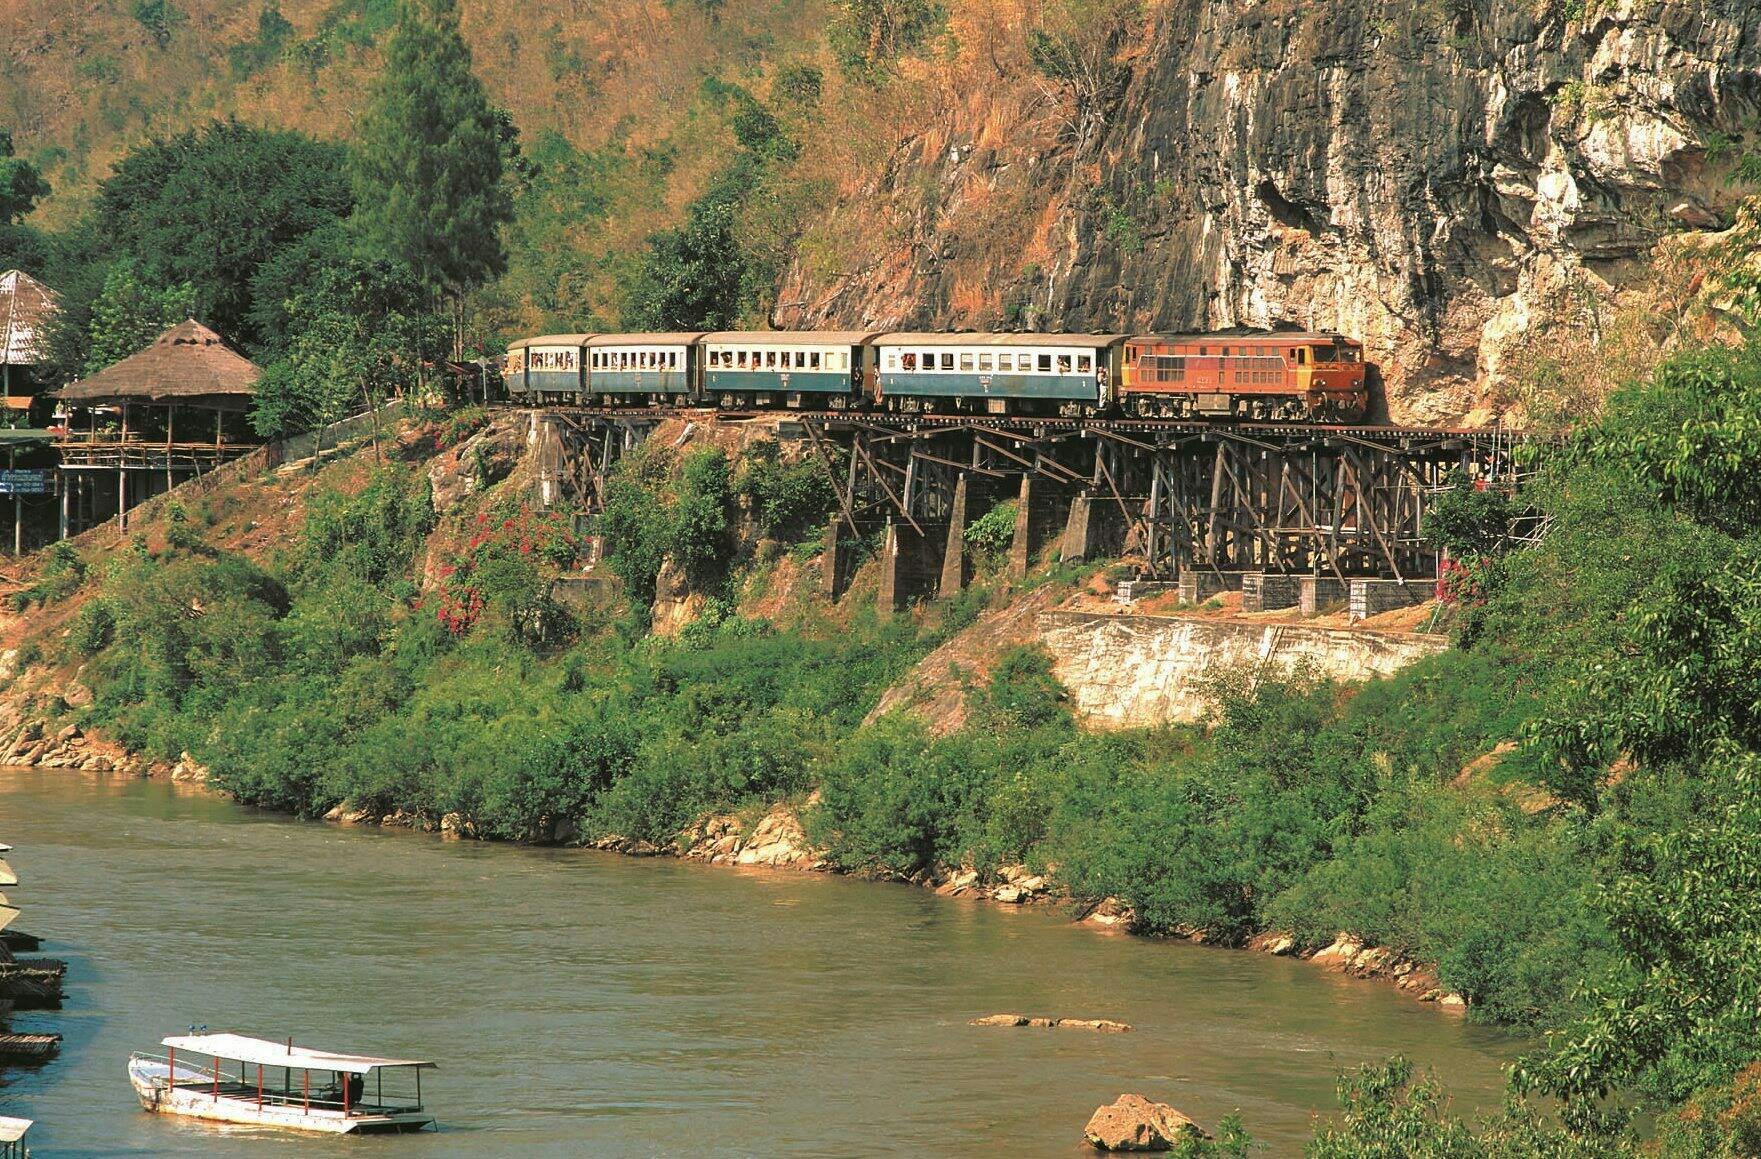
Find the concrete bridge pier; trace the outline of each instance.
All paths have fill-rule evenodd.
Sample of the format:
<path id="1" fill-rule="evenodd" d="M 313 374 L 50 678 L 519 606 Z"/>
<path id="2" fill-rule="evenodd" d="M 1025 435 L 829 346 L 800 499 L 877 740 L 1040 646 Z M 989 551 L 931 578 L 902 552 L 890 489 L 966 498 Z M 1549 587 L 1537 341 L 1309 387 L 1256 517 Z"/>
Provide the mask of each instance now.
<path id="1" fill-rule="evenodd" d="M 971 566 L 966 552 L 965 531 L 968 521 L 969 476 L 961 472 L 956 483 L 950 506 L 950 517 L 938 586 L 938 597 L 948 598 L 962 591 L 971 578 Z"/>
<path id="2" fill-rule="evenodd" d="M 880 587 L 877 604 L 884 613 L 902 610 L 914 599 L 935 594 L 941 581 L 948 536 L 946 525 L 920 524 L 915 528 L 910 525 L 889 522 L 886 526 L 880 561 Z"/>
<path id="3" fill-rule="evenodd" d="M 1023 474 L 1020 486 L 1015 529 L 1009 557 L 1009 575 L 1016 579 L 1025 578 L 1031 569 L 1034 558 L 1049 539 L 1066 523 L 1073 498 L 1067 489 L 1031 474 Z"/>
<path id="4" fill-rule="evenodd" d="M 1077 561 L 1117 556 L 1123 552 L 1127 529 L 1127 515 L 1116 498 L 1084 492 L 1072 500 L 1060 547 L 1060 560 Z"/>

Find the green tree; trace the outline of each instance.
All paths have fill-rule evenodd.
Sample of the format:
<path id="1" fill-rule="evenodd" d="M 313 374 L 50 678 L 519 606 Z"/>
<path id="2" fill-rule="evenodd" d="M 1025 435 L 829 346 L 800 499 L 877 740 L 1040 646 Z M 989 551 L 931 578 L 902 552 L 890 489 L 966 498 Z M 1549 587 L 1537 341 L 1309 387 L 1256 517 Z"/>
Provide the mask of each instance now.
<path id="1" fill-rule="evenodd" d="M 16 156 L 10 130 L 0 129 L 0 225 L 15 225 L 30 213 L 38 201 L 48 196 L 52 189 L 29 161 Z"/>
<path id="2" fill-rule="evenodd" d="M 719 330 L 732 328 L 738 322 L 747 262 L 735 230 L 735 207 L 728 199 L 716 198 L 693 202 L 683 226 L 654 234 L 649 240 L 649 257 L 628 293 L 623 319 L 625 325 L 638 330 Z"/>
<path id="3" fill-rule="evenodd" d="M 285 131 L 269 131 L 226 120 L 142 146 L 125 157 L 102 184 L 91 224 L 107 261 L 122 257 L 134 263 L 144 281 L 162 285 L 189 284 L 197 288 L 200 317 L 224 336 L 255 350 L 263 337 L 254 318 L 259 272 L 288 249 L 300 247 L 310 235 L 347 217 L 353 203 L 346 176 L 344 147 Z M 276 300 L 289 296 L 286 285 L 268 288 Z"/>
<path id="4" fill-rule="evenodd" d="M 455 0 L 405 0 L 386 52 L 386 63 L 363 116 L 353 172 L 360 209 L 356 216 L 364 237 L 379 253 L 405 264 L 431 287 L 454 300 L 454 356 L 462 356 L 462 305 L 464 293 L 503 271 L 507 260 L 499 230 L 512 218 L 512 196 L 503 183 L 505 148 L 502 122 L 472 68 L 471 55 L 460 34 Z"/>
<path id="5" fill-rule="evenodd" d="M 271 437 L 324 426 L 343 417 L 356 404 L 376 409 L 386 398 L 406 391 L 417 382 L 420 351 L 435 348 L 444 338 L 446 321 L 429 309 L 423 288 L 412 273 L 383 260 L 351 259 L 323 273 L 311 291 L 292 300 L 289 310 L 294 336 L 284 357 L 267 366 L 253 403 L 252 424 L 260 433 Z"/>
<path id="6" fill-rule="evenodd" d="M 157 288 L 149 282 L 127 260 L 115 263 L 106 275 L 101 293 L 93 305 L 83 372 L 91 375 L 145 348 L 165 330 L 195 315 L 197 307 L 197 291 L 188 283 Z"/>

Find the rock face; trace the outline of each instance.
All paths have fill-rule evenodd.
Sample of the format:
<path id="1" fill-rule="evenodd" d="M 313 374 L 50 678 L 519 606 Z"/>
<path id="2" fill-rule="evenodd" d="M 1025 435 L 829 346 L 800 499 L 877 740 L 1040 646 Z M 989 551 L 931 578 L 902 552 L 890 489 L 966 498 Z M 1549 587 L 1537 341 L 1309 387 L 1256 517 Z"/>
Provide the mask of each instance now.
<path id="1" fill-rule="evenodd" d="M 1207 1137 L 1190 1118 L 1166 1104 L 1152 1102 L 1139 1094 L 1123 1094 L 1112 1104 L 1097 1109 L 1085 1127 L 1084 1136 L 1089 1145 L 1102 1151 L 1168 1151 L 1184 1139 Z"/>
<path id="2" fill-rule="evenodd" d="M 1584 302 L 1644 284 L 1647 252 L 1661 236 L 1728 225 L 1737 196 L 1714 142 L 1740 131 L 1761 105 L 1761 7 L 1701 0 L 1452 0 L 1448 3 L 1170 0 L 1146 7 L 1149 28 L 1122 31 L 1131 70 L 1098 111 L 1105 124 L 1092 146 L 994 143 L 977 108 L 921 148 L 902 147 L 879 186 L 858 196 L 908 198 L 928 180 L 941 190 L 931 213 L 916 212 L 910 264 L 886 277 L 822 286 L 803 274 L 780 295 L 808 317 L 924 324 L 1007 325 L 1069 330 L 1187 329 L 1292 324 L 1341 330 L 1362 338 L 1387 379 L 1394 418 L 1413 422 L 1464 416 L 1512 347 L 1551 323 L 1584 323 Z M 977 255 L 979 232 L 966 221 L 1011 197 L 1039 209 L 1045 223 L 1027 248 Z"/>
<path id="3" fill-rule="evenodd" d="M 712 816 L 681 834 L 680 843 L 687 858 L 707 861 L 711 863 L 816 869 L 827 868 L 827 863 L 822 854 L 810 846 L 796 811 L 786 805 L 774 808 L 747 833 L 741 819 L 733 815 Z"/>

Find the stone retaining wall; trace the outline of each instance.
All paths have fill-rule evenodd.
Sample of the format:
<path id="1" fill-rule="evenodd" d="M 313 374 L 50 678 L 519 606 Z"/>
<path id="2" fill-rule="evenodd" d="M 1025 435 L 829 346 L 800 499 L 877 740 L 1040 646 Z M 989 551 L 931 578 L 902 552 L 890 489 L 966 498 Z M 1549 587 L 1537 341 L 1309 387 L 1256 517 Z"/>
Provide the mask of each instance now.
<path id="1" fill-rule="evenodd" d="M 1412 633 L 1392 633 L 1159 616 L 1123 616 L 1059 611 L 1041 613 L 1036 624 L 1037 637 L 1054 658 L 1053 672 L 1069 690 L 1076 709 L 1093 728 L 1146 727 L 1201 719 L 1210 706 L 1206 684 L 1217 677 L 1246 670 L 1254 679 L 1288 674 L 1301 668 L 1348 682 L 1389 675 L 1416 661 L 1447 649 L 1447 636 Z"/>

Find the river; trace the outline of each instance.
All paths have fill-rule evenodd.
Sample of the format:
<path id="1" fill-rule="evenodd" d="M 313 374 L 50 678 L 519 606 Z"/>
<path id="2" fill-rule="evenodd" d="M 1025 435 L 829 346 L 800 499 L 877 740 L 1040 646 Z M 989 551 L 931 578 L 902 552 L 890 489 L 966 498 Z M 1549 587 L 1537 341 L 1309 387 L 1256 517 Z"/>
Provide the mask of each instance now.
<path id="1" fill-rule="evenodd" d="M 15 1027 L 63 1032 L 63 1055 L 44 1069 L 11 1072 L 0 1090 L 0 1113 L 34 1117 L 39 1155 L 290 1155 L 300 1150 L 373 1155 L 1079 1155 L 1086 1116 L 1125 1090 L 1168 1101 L 1208 1126 L 1235 1108 L 1274 1156 L 1297 1152 L 1316 1112 L 1330 1112 L 1337 1069 L 1401 1052 L 1439 1070 L 1461 1110 L 1494 1105 L 1518 1039 L 1447 1016 L 1383 986 L 1347 980 L 1305 963 L 1197 946 L 1094 934 L 1045 909 L 1017 910 L 823 875 L 730 869 L 573 850 L 532 849 L 290 821 L 169 784 L 53 771 L 0 769 L 0 839 L 14 843 L 20 923 L 70 964 L 64 1009 L 19 1015 Z M 423 1088 L 444 1129 L 426 1135 L 324 1142 L 188 1123 L 140 1112 L 122 1071 L 127 1057 L 194 1023 L 351 1051 L 437 1058 Z M 999 1011 L 1127 1020 L 1134 1033 L 969 1028 L 968 1018 Z"/>

